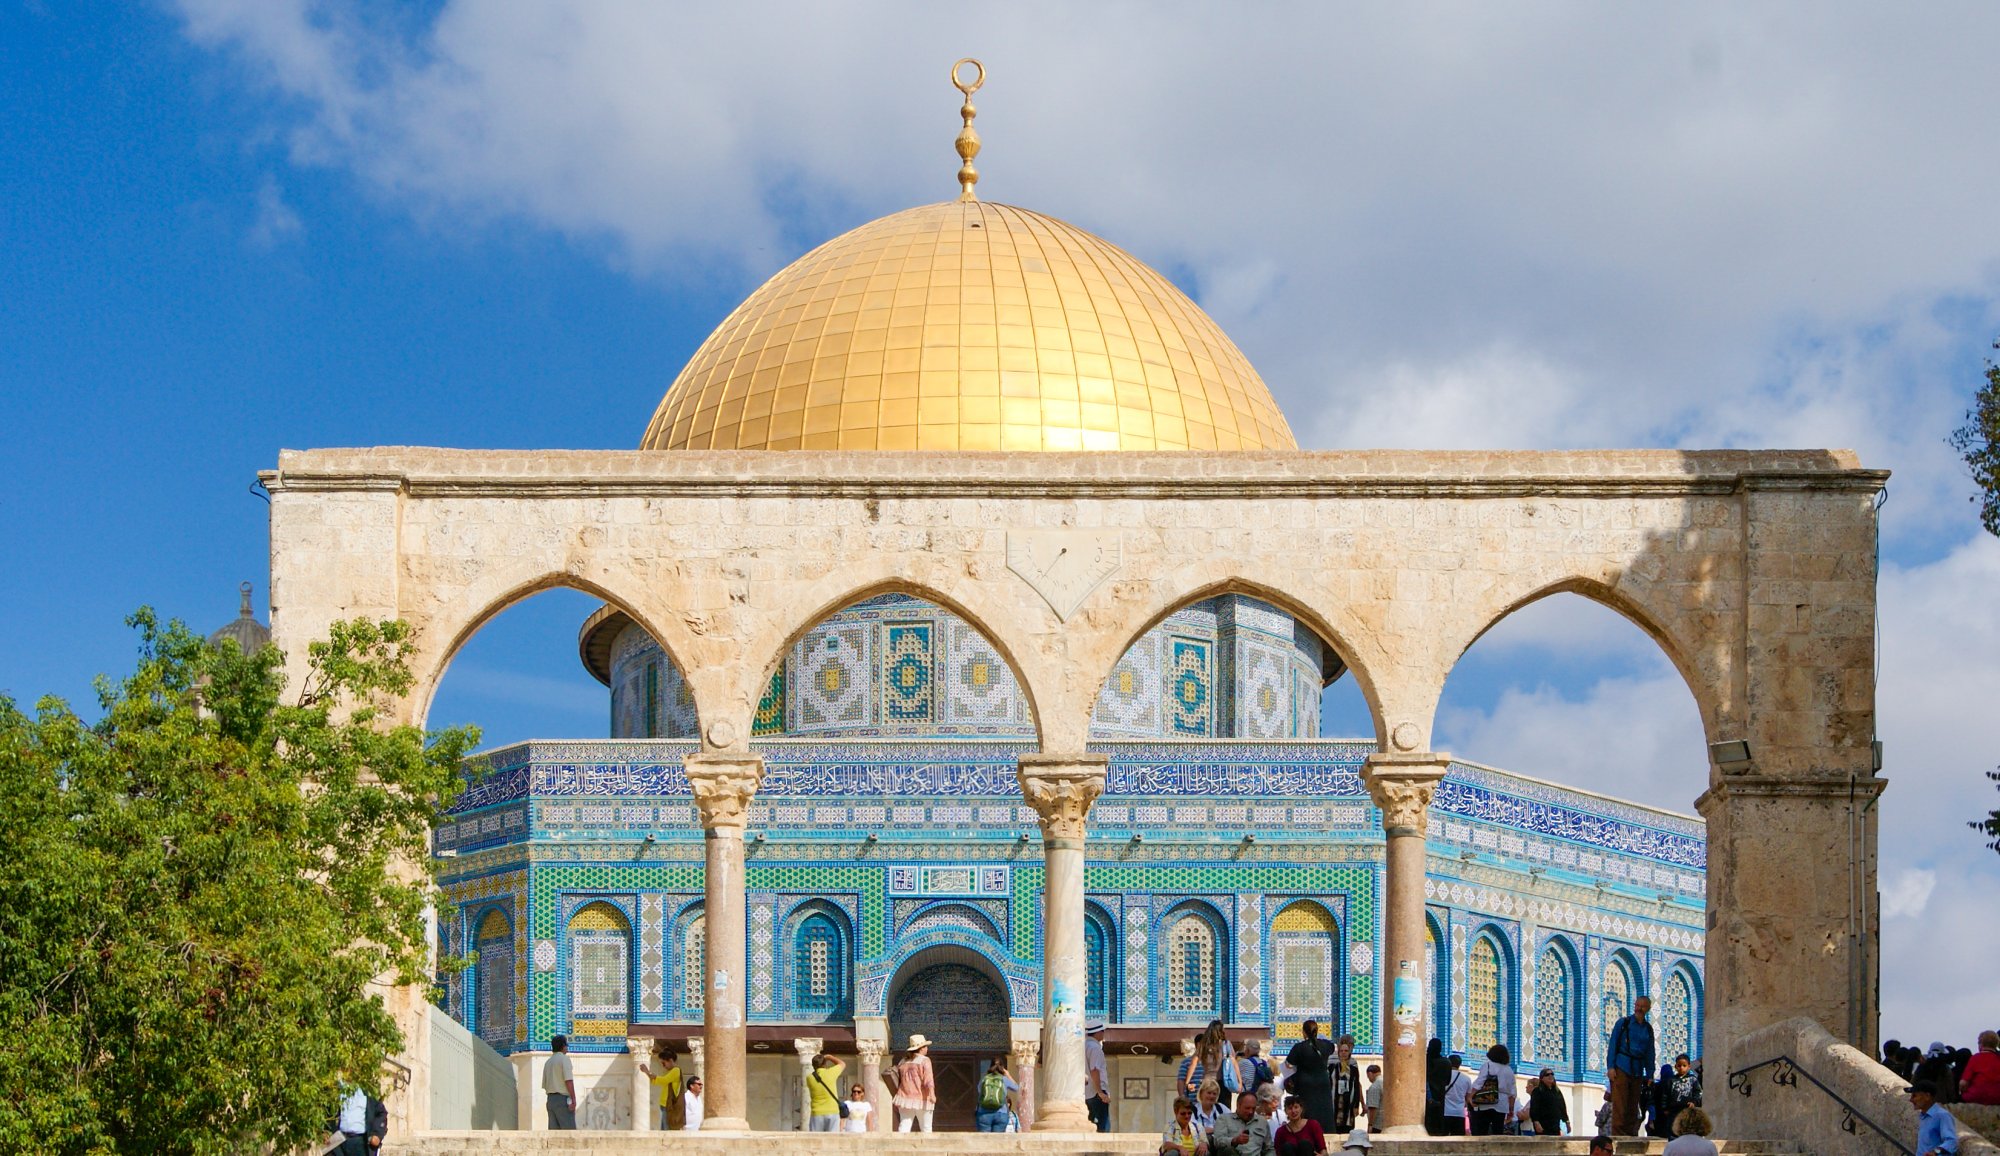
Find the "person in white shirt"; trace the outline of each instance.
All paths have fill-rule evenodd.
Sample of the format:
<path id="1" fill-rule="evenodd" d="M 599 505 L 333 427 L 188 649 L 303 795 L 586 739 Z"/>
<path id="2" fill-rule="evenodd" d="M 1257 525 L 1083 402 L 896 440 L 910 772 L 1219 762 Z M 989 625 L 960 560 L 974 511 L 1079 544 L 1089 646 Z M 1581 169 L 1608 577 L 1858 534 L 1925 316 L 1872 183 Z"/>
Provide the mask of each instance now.
<path id="1" fill-rule="evenodd" d="M 1473 1135 L 1504 1135 L 1518 1108 L 1518 1080 L 1511 1063 L 1511 1055 L 1505 1045 L 1495 1043 L 1488 1051 L 1486 1059 L 1472 1077 L 1467 1103 L 1471 1111 L 1471 1131 Z M 1481 1103 L 1481 1095 L 1490 1081 L 1497 1097 L 1491 1105 Z"/>
<path id="2" fill-rule="evenodd" d="M 552 1053 L 545 1062 L 542 1077 L 542 1086 L 545 1096 L 549 1129 L 554 1130 L 576 1130 L 573 1063 L 567 1052 L 567 1040 L 565 1035 L 556 1035 L 551 1039 Z"/>
<path id="3" fill-rule="evenodd" d="M 1472 1088 L 1471 1081 L 1462 1070 L 1462 1058 L 1456 1055 L 1448 1057 L 1450 1076 L 1444 1096 L 1442 1113 L 1443 1135 L 1466 1135 L 1467 1098 Z"/>
<path id="4" fill-rule="evenodd" d="M 700 1076 L 689 1076 L 683 1098 L 685 1106 L 685 1130 L 700 1130 L 704 1117 L 704 1084 Z"/>
<path id="5" fill-rule="evenodd" d="M 1371 1064 L 1365 1069 L 1368 1085 L 1363 1095 L 1363 1114 L 1366 1119 L 1366 1128 L 1369 1133 L 1380 1133 L 1382 1129 L 1381 1120 L 1383 1086 L 1381 1065 Z"/>
<path id="6" fill-rule="evenodd" d="M 858 1083 L 851 1086 L 849 1098 L 845 1102 L 847 1116 L 843 1126 L 844 1131 L 858 1133 L 866 1133 L 874 1106 L 866 1099 L 864 1086 Z"/>
<path id="7" fill-rule="evenodd" d="M 1097 1131 L 1101 1133 L 1110 1131 L 1110 1108 L 1108 1064 L 1102 1038 L 1105 1031 L 1105 1025 L 1099 1021 L 1088 1025 L 1085 1044 L 1086 1068 L 1086 1109 Z"/>

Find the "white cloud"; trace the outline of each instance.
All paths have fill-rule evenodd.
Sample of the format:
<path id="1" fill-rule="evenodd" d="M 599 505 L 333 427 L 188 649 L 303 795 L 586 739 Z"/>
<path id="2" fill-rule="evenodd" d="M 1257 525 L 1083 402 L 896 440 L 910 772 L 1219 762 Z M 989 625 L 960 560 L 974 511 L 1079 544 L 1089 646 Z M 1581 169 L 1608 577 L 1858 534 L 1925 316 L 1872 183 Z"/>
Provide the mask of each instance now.
<path id="1" fill-rule="evenodd" d="M 1652 678 L 1602 678 L 1577 696 L 1551 685 L 1506 689 L 1486 708 L 1445 706 L 1438 715 L 1438 745 L 1456 756 L 1630 800 L 1691 814 L 1694 800 L 1706 787 L 1707 765 L 1698 711 L 1684 683 L 1670 669 Z"/>
<path id="2" fill-rule="evenodd" d="M 260 183 L 255 200 L 255 215 L 247 234 L 249 242 L 257 248 L 268 249 L 303 232 L 303 223 L 295 210 L 286 202 L 282 189 L 275 178 L 267 175 Z"/>
<path id="3" fill-rule="evenodd" d="M 1977 848 L 1962 821 L 1996 801 L 1981 771 L 2000 761 L 2000 542 L 1960 542 L 1967 482 L 1943 444 L 2000 320 L 2000 150 L 1980 147 L 2000 115 L 1987 57 L 2000 29 L 1995 5 L 1303 6 L 1253 9 L 1119 5 L 690 7 L 446 1 L 418 17 L 316 0 L 180 0 L 189 36 L 256 79 L 297 164 L 351 170 L 376 197 L 444 231 L 521 223 L 585 240 L 644 277 L 753 283 L 814 242 L 872 216 L 951 195 L 957 99 L 943 85 L 947 62 L 976 51 L 992 68 L 980 105 L 982 193 L 1074 220 L 1187 279 L 1258 365 L 1308 444 L 1355 446 L 1838 445 L 1895 471 L 1885 536 L 1917 564 L 1884 571 L 1881 724 L 1892 784 L 1881 809 L 1884 879 L 1937 878 L 1920 915 L 1905 889 L 1885 935 L 1885 1025 L 1893 1032 L 1963 1037 L 2000 932 L 1980 896 L 2000 893 L 2000 858 Z M 1575 644 L 1592 662 L 1449 708 L 1442 729 L 1465 756 L 1686 807 L 1703 768 L 1691 696 L 1672 673 L 1588 622 L 1555 618 L 1488 640 L 1504 654 Z"/>
<path id="4" fill-rule="evenodd" d="M 179 0 L 189 36 L 257 78 L 298 163 L 353 170 L 377 196 L 446 231 L 516 220 L 592 242 L 646 276 L 755 282 L 814 242 L 873 215 L 951 195 L 956 104 L 944 66 L 969 50 L 985 56 L 983 192 L 1075 220 L 1188 279 L 1262 370 L 1308 443 L 1351 446 L 1533 446 L 1799 443 L 1856 446 L 1900 475 L 1894 533 L 1932 532 L 1965 485 L 1938 440 L 1975 377 L 1967 348 L 2000 323 L 2000 215 L 1990 211 L 2000 152 L 1970 147 L 2000 115 L 1981 47 L 2000 35 L 2000 8 L 1973 4 L 1893 11 L 1856 5 L 1499 8 L 1431 3 L 1381 9 L 1088 6 L 712 8 L 447 1 L 423 17 L 333 0 Z"/>
<path id="5" fill-rule="evenodd" d="M 1881 914 L 1885 920 L 1913 919 L 1922 916 L 1936 887 L 1937 875 L 1934 870 L 1904 868 L 1880 880 Z"/>

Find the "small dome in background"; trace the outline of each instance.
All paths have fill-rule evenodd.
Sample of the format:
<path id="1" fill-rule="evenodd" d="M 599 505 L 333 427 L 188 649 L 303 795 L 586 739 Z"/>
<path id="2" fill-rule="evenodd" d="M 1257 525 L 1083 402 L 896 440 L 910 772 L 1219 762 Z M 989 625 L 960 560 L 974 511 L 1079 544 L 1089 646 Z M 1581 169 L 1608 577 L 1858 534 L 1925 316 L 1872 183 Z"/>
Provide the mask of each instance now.
<path id="1" fill-rule="evenodd" d="M 208 640 L 210 644 L 219 644 L 226 639 L 233 639 L 244 654 L 253 653 L 271 642 L 271 630 L 255 617 L 252 606 L 253 584 L 245 582 L 240 585 L 240 600 L 239 617 L 209 635 Z"/>

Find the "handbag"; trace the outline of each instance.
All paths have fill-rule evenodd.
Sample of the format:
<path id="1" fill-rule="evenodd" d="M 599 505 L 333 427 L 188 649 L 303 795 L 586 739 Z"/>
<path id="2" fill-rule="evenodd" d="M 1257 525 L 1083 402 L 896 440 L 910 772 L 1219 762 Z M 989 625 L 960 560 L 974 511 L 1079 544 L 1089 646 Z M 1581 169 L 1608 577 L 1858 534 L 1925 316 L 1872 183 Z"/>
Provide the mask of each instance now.
<path id="1" fill-rule="evenodd" d="M 1496 1107 L 1500 1099 L 1499 1081 L 1497 1075 L 1489 1074 L 1468 1098 L 1468 1105 L 1475 1110 L 1493 1111 Z"/>
<path id="2" fill-rule="evenodd" d="M 825 1082 L 816 1068 L 813 1079 L 834 1099 L 838 1110 L 838 1114 L 841 1119 L 846 1119 L 850 1117 L 850 1111 L 845 1101 L 841 1100 Z"/>
<path id="3" fill-rule="evenodd" d="M 1224 1090 L 1232 1094 L 1239 1094 L 1245 1091 L 1238 1062 L 1231 1048 L 1225 1047 L 1221 1059 L 1221 1085 Z"/>

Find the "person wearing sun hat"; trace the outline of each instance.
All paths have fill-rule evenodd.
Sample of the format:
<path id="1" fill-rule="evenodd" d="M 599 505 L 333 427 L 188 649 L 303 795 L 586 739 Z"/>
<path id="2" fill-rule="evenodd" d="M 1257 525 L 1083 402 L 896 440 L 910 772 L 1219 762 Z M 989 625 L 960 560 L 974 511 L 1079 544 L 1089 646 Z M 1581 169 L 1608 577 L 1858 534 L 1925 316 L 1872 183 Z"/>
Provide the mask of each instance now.
<path id="1" fill-rule="evenodd" d="M 1342 1152 L 1355 1151 L 1367 1152 L 1373 1148 L 1367 1127 L 1355 1127 L 1348 1135 L 1342 1145 Z"/>
<path id="2" fill-rule="evenodd" d="M 1108 1064 L 1102 1038 L 1107 1026 L 1101 1021 L 1094 1021 L 1087 1025 L 1085 1046 L 1086 1062 L 1086 1110 L 1097 1131 L 1101 1133 L 1110 1132 L 1110 1108 Z"/>
<path id="3" fill-rule="evenodd" d="M 934 1071 L 928 1053 L 931 1041 L 920 1032 L 910 1035 L 905 1059 L 896 1067 L 897 1082 L 893 1099 L 896 1111 L 898 1131 L 931 1131 L 936 1103 L 936 1089 Z"/>

